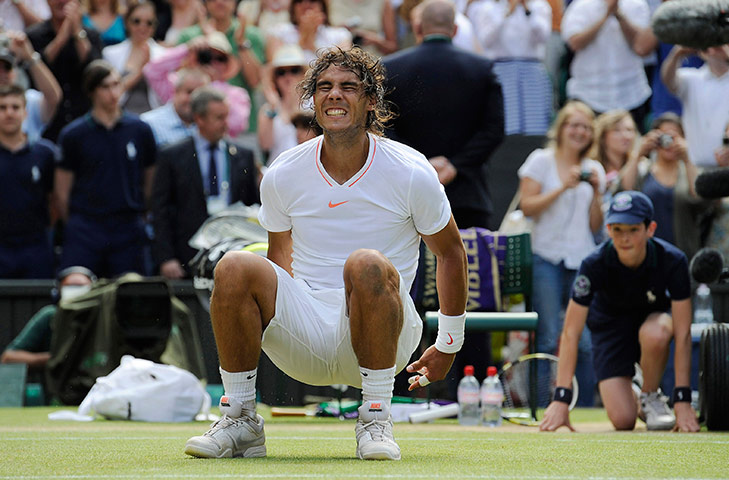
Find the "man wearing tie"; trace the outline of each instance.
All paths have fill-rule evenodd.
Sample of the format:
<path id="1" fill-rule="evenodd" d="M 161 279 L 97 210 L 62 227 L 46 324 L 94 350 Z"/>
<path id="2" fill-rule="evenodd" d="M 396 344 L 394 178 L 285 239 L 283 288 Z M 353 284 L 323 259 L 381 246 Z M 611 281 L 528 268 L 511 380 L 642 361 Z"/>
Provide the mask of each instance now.
<path id="1" fill-rule="evenodd" d="M 198 130 L 193 136 L 169 145 L 160 151 L 159 160 L 153 185 L 152 200 L 153 223 L 155 232 L 153 254 L 161 275 L 170 279 L 188 277 L 191 273 L 187 264 L 196 252 L 188 245 L 188 241 L 206 219 L 211 215 L 234 203 L 239 202 L 249 205 L 259 202 L 258 182 L 259 170 L 252 151 L 224 137 L 227 129 L 228 106 L 222 93 L 211 87 L 201 87 L 194 92 L 191 101 L 193 118 Z"/>

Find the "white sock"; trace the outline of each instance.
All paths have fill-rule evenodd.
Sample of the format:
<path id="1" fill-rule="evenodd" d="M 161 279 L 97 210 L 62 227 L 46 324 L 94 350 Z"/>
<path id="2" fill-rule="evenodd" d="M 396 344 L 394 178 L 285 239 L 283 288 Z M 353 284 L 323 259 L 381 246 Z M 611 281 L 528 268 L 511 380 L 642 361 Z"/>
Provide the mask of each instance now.
<path id="1" fill-rule="evenodd" d="M 224 388 L 225 395 L 236 398 L 242 402 L 245 409 L 255 409 L 256 405 L 256 392 L 255 388 L 257 376 L 257 368 L 251 371 L 237 372 L 228 372 L 219 367 L 221 377 Z"/>
<path id="2" fill-rule="evenodd" d="M 359 368 L 362 380 L 362 389 L 363 401 L 376 400 L 385 401 L 389 407 L 391 402 L 394 385 L 395 366 L 385 369 L 372 370 L 360 366 Z"/>

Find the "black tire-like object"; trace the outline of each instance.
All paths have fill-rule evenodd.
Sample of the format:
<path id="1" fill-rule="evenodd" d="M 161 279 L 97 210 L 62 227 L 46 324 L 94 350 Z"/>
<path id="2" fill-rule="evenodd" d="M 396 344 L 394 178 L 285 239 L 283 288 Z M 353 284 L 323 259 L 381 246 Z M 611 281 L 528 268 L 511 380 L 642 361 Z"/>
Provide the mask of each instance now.
<path id="1" fill-rule="evenodd" d="M 729 379 L 729 327 L 724 324 L 715 324 L 706 328 L 702 333 L 700 344 L 699 383 L 700 405 L 701 417 L 705 420 L 708 430 L 729 431 Z"/>

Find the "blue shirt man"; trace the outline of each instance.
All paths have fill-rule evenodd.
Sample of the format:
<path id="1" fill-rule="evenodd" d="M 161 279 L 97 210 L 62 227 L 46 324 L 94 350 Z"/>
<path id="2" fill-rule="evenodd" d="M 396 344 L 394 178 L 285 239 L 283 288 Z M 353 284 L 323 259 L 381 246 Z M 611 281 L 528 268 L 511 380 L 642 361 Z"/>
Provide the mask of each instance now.
<path id="1" fill-rule="evenodd" d="M 53 260 L 49 232 L 49 204 L 52 191 L 56 150 L 52 144 L 44 140 L 29 142 L 28 137 L 21 128 L 26 115 L 24 90 L 16 85 L 0 85 L 0 176 L 3 180 L 3 187 L 0 191 L 0 278 L 53 278 Z"/>
<path id="2" fill-rule="evenodd" d="M 146 242 L 143 217 L 147 207 L 156 153 L 153 133 L 148 125 L 135 116 L 122 112 L 118 104 L 121 88 L 120 74 L 107 62 L 100 60 L 90 63 L 84 74 L 84 88 L 93 103 L 91 111 L 62 129 L 59 139 L 62 155 L 56 173 L 56 190 L 61 218 L 66 220 L 65 237 L 60 265 L 61 269 L 75 265 L 85 266 L 103 277 L 112 277 L 130 271 L 144 274 L 143 252 Z"/>

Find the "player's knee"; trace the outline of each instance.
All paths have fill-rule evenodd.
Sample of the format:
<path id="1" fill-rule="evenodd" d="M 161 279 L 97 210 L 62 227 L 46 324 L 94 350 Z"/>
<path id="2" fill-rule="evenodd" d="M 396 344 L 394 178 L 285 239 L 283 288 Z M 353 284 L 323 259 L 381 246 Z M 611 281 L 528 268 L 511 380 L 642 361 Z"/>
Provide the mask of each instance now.
<path id="1" fill-rule="evenodd" d="M 251 252 L 239 251 L 231 251 L 224 254 L 217 264 L 214 271 L 214 281 L 216 289 L 220 289 L 239 288 L 247 283 L 256 270 L 255 265 L 256 261 L 261 259 L 261 257 Z"/>
<path id="2" fill-rule="evenodd" d="M 371 290 L 375 293 L 382 293 L 386 290 L 397 292 L 399 291 L 399 276 L 396 269 L 392 264 L 383 254 L 376 250 L 368 249 L 358 249 L 350 255 L 345 263 L 344 270 L 344 280 L 349 289 L 362 289 Z"/>

